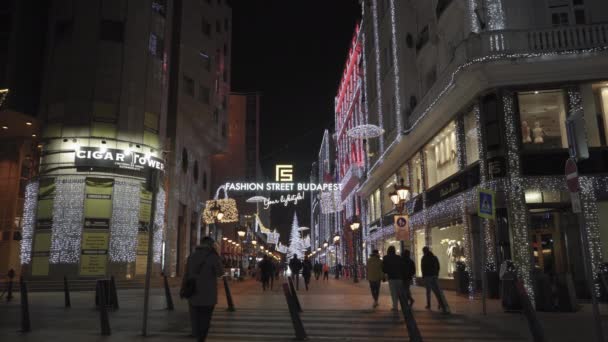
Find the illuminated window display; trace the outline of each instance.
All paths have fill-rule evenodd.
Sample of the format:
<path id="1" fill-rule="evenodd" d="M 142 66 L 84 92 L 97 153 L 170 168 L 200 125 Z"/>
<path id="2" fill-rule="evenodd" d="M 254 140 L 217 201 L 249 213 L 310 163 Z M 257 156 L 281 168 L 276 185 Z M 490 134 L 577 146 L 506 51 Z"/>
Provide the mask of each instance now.
<path id="1" fill-rule="evenodd" d="M 608 264 L 608 202 L 603 201 L 597 203 L 598 207 L 599 223 L 599 230 L 601 249 L 602 253 L 601 253 L 603 260 L 601 261 Z"/>
<path id="2" fill-rule="evenodd" d="M 393 203 L 388 195 L 390 192 L 394 190 L 394 187 L 397 182 L 397 178 L 393 175 L 385 182 L 382 188 L 383 191 L 382 191 L 384 195 L 382 196 L 383 202 L 383 214 L 386 214 L 392 211 L 394 207 Z"/>
<path id="3" fill-rule="evenodd" d="M 465 143 L 466 147 L 466 162 L 468 166 L 474 163 L 479 160 L 479 154 L 478 127 L 477 122 L 474 111 L 471 111 L 464 116 Z"/>
<path id="4" fill-rule="evenodd" d="M 431 248 L 433 252 L 439 260 L 440 266 L 439 278 L 444 278 L 453 279 L 456 268 L 456 263 L 459 261 L 465 261 L 464 239 L 464 226 L 460 224 L 435 227 L 431 229 L 431 235 L 432 243 Z"/>
<path id="5" fill-rule="evenodd" d="M 458 171 L 455 122 L 451 122 L 434 137 L 424 148 L 425 160 L 425 170 L 428 188 L 435 185 Z"/>
<path id="6" fill-rule="evenodd" d="M 416 270 L 416 275 L 419 277 L 423 276 L 422 275 L 421 268 L 422 248 L 426 246 L 425 237 L 425 233 L 423 229 L 419 229 L 421 230 L 416 231 L 414 239 L 415 239 L 414 244 L 415 242 L 415 250 L 412 256 L 415 260 Z"/>
<path id="7" fill-rule="evenodd" d="M 422 167 L 420 154 L 416 154 L 414 158 L 411 160 L 410 165 L 412 165 L 412 179 L 411 183 L 412 197 L 413 197 L 419 194 L 423 191 L 422 174 Z"/>
<path id="8" fill-rule="evenodd" d="M 604 132 L 608 132 L 608 83 L 606 83 L 606 87 L 600 87 L 596 93 L 597 105 L 597 112 L 601 113 L 604 125 Z"/>
<path id="9" fill-rule="evenodd" d="M 562 90 L 549 90 L 545 91 L 540 91 L 524 92 L 518 93 L 519 109 L 520 113 L 522 140 L 522 145 L 524 150 L 533 150 L 556 149 L 567 148 L 568 144 L 565 124 L 566 114 L 566 109 L 564 93 Z"/>

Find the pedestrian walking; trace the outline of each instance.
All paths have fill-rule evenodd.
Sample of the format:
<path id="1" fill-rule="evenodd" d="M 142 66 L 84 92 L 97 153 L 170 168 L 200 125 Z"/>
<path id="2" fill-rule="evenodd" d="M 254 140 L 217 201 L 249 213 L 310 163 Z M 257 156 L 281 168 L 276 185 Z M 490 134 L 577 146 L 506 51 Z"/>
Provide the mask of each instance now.
<path id="1" fill-rule="evenodd" d="M 214 240 L 209 237 L 204 237 L 193 253 L 188 257 L 186 265 L 186 272 L 183 278 L 182 286 L 180 292 L 180 297 L 188 299 L 190 310 L 193 335 L 196 337 L 199 342 L 206 340 L 214 308 L 217 303 L 217 278 L 223 276 L 223 267 L 221 258 L 218 254 L 214 247 Z"/>
<path id="2" fill-rule="evenodd" d="M 268 257 L 269 256 L 264 255 L 262 260 L 259 264 L 259 268 L 261 275 L 261 279 L 263 291 L 267 291 L 265 290 L 270 286 L 269 283 L 272 277 L 273 273 L 272 268 L 272 264 Z"/>
<path id="3" fill-rule="evenodd" d="M 302 274 L 304 279 L 306 291 L 308 291 L 310 280 L 312 273 L 312 264 L 307 255 L 305 255 L 304 260 L 302 263 Z"/>
<path id="4" fill-rule="evenodd" d="M 318 282 L 318 280 L 322 271 L 322 267 L 320 263 L 318 261 L 314 264 L 313 268 L 315 276 L 315 278 Z"/>
<path id="5" fill-rule="evenodd" d="M 340 278 L 343 268 L 342 264 L 340 263 L 338 263 L 336 267 L 336 271 L 335 278 L 338 279 Z"/>
<path id="6" fill-rule="evenodd" d="M 426 298 L 427 304 L 425 308 L 431 310 L 431 291 L 435 294 L 436 300 L 437 298 L 439 308 L 446 312 L 443 301 L 441 299 L 441 295 L 438 283 L 438 274 L 440 269 L 440 265 L 437 257 L 426 246 L 422 248 L 423 256 L 421 260 L 421 266 L 422 274 L 426 289 Z"/>
<path id="7" fill-rule="evenodd" d="M 382 260 L 380 259 L 378 250 L 373 250 L 370 256 L 367 261 L 367 269 L 368 279 L 372 296 L 374 301 L 373 308 L 375 308 L 379 305 L 378 302 L 381 282 L 383 278 Z"/>
<path id="8" fill-rule="evenodd" d="M 275 274 L 278 274 L 277 268 L 277 264 L 274 262 L 269 258 L 270 266 L 270 273 L 269 277 L 270 283 L 270 288 L 272 291 L 273 287 L 275 278 Z"/>
<path id="9" fill-rule="evenodd" d="M 297 254 L 294 254 L 293 258 L 290 260 L 289 267 L 291 271 L 294 281 L 295 281 L 296 289 L 299 290 L 299 274 L 302 268 L 302 263 L 300 259 L 299 260 Z"/>
<path id="10" fill-rule="evenodd" d="M 402 259 L 396 255 L 396 251 L 394 246 L 389 246 L 387 250 L 387 255 L 383 259 L 383 263 L 382 268 L 384 273 L 387 275 L 392 302 L 392 310 L 397 312 L 398 308 L 398 299 L 403 287 L 403 268 L 404 268 Z"/>
<path id="11" fill-rule="evenodd" d="M 329 280 L 329 266 L 325 263 L 324 265 L 323 263 L 323 269 L 322 267 L 323 273 L 323 280 Z"/>
<path id="12" fill-rule="evenodd" d="M 406 249 L 403 253 L 402 257 L 404 265 L 403 282 L 405 294 L 408 301 L 410 307 L 414 304 L 414 300 L 412 296 L 410 287 L 416 272 L 415 262 L 411 258 L 411 252 Z"/>

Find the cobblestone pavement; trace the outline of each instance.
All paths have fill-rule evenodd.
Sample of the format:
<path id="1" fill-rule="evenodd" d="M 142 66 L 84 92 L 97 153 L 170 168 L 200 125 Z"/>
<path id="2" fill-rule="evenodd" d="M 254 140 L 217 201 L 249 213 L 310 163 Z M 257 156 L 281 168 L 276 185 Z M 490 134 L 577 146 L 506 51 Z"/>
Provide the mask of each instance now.
<path id="1" fill-rule="evenodd" d="M 177 298 L 177 289 L 173 289 L 175 311 L 167 311 L 163 289 L 153 289 L 150 304 L 149 337 L 141 337 L 143 290 L 118 290 L 120 309 L 110 313 L 111 337 L 100 337 L 99 313 L 94 309 L 94 292 L 75 292 L 71 293 L 72 309 L 63 309 L 63 292 L 40 292 L 30 293 L 31 332 L 26 334 L 19 333 L 20 315 L 18 294 L 13 302 L 0 304 L 0 341 L 189 341 L 190 328 L 187 304 Z M 305 291 L 302 285 L 298 294 L 303 310 L 301 318 L 310 341 L 408 341 L 407 332 L 401 313 L 390 311 L 390 300 L 387 284 L 382 284 L 380 306 L 374 310 L 366 280 L 354 285 L 350 279 L 323 281 L 312 280 L 310 291 Z M 521 314 L 503 312 L 498 301 L 492 300 L 487 303 L 488 315 L 481 315 L 481 302 L 446 291 L 446 296 L 452 311 L 452 315 L 444 315 L 436 311 L 424 310 L 424 289 L 415 287 L 413 291 L 415 300 L 414 313 L 424 341 L 530 341 L 526 322 Z M 288 341 L 294 339 L 294 332 L 283 293 L 278 285 L 271 291 L 262 292 L 260 283 L 249 281 L 230 283 L 237 312 L 228 312 L 223 287 L 213 318 L 208 341 Z M 578 313 L 538 313 L 549 341 L 592 341 L 591 309 L 585 305 Z M 602 309 L 604 322 L 608 322 L 608 311 L 604 305 Z"/>

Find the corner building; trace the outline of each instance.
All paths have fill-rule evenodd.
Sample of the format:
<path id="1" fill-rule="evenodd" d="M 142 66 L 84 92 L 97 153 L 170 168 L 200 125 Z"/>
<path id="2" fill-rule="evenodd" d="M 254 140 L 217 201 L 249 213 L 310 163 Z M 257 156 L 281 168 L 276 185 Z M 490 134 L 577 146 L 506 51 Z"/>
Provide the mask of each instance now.
<path id="1" fill-rule="evenodd" d="M 490 292 L 498 288 L 497 270 L 505 260 L 513 260 L 531 296 L 537 299 L 537 309 L 543 306 L 538 290 L 543 280 L 556 273 L 556 286 L 567 286 L 565 279 L 571 276 L 577 298 L 589 298 L 581 255 L 584 248 L 590 250 L 593 276 L 597 279 L 600 265 L 608 261 L 607 179 L 604 175 L 608 169 L 605 158 L 608 109 L 608 5 L 598 0 L 537 2 L 496 0 L 470 1 L 374 1 L 364 1 L 364 47 L 367 104 L 371 119 L 387 131 L 370 149 L 370 171 L 359 193 L 364 197 L 367 214 L 363 231 L 370 245 L 385 247 L 393 240 L 393 206 L 388 197 L 392 185 L 403 179 L 413 194 L 406 206 L 410 215 L 410 241 L 419 273 L 422 246 L 429 246 L 441 262 L 440 282 L 445 286 L 471 292 L 479 288 L 483 271 L 488 275 Z M 583 223 L 580 227 L 572 208 L 563 172 L 568 155 L 568 143 L 565 121 L 572 115 L 582 112 L 590 158 L 579 163 Z M 496 220 L 485 220 L 476 214 L 479 188 L 496 191 Z M 469 280 L 458 277 L 457 266 L 465 265 Z M 580 229 L 586 230 L 590 240 L 588 245 L 581 245 Z"/>

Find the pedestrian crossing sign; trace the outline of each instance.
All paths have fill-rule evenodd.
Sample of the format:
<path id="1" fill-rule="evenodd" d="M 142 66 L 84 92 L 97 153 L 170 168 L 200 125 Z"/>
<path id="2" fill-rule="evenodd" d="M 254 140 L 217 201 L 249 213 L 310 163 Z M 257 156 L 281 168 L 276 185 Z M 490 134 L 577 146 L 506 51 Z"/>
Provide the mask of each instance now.
<path id="1" fill-rule="evenodd" d="M 491 219 L 491 220 L 495 219 L 495 192 L 490 190 L 484 189 L 479 189 L 478 204 L 478 216 L 482 218 Z"/>

